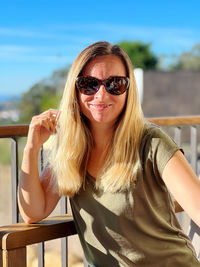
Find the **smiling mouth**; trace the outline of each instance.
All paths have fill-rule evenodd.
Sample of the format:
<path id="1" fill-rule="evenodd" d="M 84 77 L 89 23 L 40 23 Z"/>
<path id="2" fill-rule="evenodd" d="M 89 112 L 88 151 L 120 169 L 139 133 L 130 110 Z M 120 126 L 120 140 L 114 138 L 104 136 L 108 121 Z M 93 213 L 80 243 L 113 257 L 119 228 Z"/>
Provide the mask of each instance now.
<path id="1" fill-rule="evenodd" d="M 107 109 L 110 105 L 111 107 L 111 104 L 107 105 L 108 104 L 90 104 L 94 109 L 99 110 L 104 110 Z"/>

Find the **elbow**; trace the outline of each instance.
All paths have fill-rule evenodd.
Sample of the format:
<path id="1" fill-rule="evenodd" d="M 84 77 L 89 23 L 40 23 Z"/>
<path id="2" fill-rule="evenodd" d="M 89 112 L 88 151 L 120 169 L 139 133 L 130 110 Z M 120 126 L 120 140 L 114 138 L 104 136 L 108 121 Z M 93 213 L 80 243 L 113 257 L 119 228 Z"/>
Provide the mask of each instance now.
<path id="1" fill-rule="evenodd" d="M 24 219 L 24 221 L 26 224 L 30 224 L 34 223 L 34 220 L 28 219 Z"/>
<path id="2" fill-rule="evenodd" d="M 35 220 L 30 218 L 26 218 L 25 220 L 24 218 L 24 222 L 27 224 L 31 224 L 37 222 L 39 220 Z"/>
<path id="3" fill-rule="evenodd" d="M 42 220 L 44 218 L 38 218 L 37 216 L 37 218 L 25 216 L 22 216 L 23 219 L 26 224 L 30 224 L 38 222 Z"/>
<path id="4" fill-rule="evenodd" d="M 31 212 L 31 214 L 29 210 L 29 212 L 24 211 L 21 207 L 19 207 L 20 213 L 23 220 L 26 224 L 30 224 L 35 223 L 42 220 L 43 218 L 44 220 L 44 216 L 43 215 L 45 214 L 39 213 L 35 213 Z"/>
<path id="5" fill-rule="evenodd" d="M 18 201 L 19 206 L 19 210 L 22 218 L 25 223 L 30 224 L 35 223 L 43 219 L 44 217 L 45 211 L 38 209 L 36 209 L 30 208 L 30 204 L 28 204 L 24 201 L 22 202 Z"/>

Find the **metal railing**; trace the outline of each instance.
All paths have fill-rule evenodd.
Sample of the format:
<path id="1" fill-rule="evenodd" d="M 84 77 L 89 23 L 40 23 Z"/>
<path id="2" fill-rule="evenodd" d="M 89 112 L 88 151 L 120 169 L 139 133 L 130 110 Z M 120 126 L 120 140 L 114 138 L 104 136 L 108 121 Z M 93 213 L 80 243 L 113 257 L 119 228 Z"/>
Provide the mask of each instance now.
<path id="1" fill-rule="evenodd" d="M 7 267 L 26 267 L 26 246 L 32 244 L 39 243 L 38 248 L 39 246 L 38 267 L 45 267 L 44 258 L 44 242 L 52 239 L 65 237 L 76 234 L 74 223 L 71 215 L 67 214 L 67 206 L 66 199 L 62 199 L 61 206 L 61 212 L 66 215 L 48 218 L 38 223 L 28 225 L 24 223 L 19 223 L 20 219 L 17 201 L 18 173 L 19 162 L 18 155 L 18 142 L 21 137 L 27 136 L 28 130 L 28 125 L 15 125 L 11 126 L 0 126 L 0 138 L 11 138 L 11 159 L 12 181 L 12 224 L 4 227 L 5 226 L 0 227 L 0 234 L 1 240 L 0 247 L 1 251 L 0 256 L 0 266 Z M 163 127 L 169 131 L 170 130 L 169 134 L 174 138 L 178 145 L 182 145 L 186 135 L 189 136 L 189 149 L 190 153 L 189 160 L 194 171 L 199 175 L 198 158 L 198 141 L 200 122 L 200 116 L 192 116 L 188 117 L 177 117 L 155 118 L 149 118 L 148 121 L 159 126 Z M 67 239 L 62 239 L 62 267 L 68 266 L 67 259 L 68 252 L 67 251 Z M 184 130 L 185 128 L 189 129 L 189 133 L 183 135 Z M 177 211 L 182 211 L 181 207 L 177 205 Z"/>

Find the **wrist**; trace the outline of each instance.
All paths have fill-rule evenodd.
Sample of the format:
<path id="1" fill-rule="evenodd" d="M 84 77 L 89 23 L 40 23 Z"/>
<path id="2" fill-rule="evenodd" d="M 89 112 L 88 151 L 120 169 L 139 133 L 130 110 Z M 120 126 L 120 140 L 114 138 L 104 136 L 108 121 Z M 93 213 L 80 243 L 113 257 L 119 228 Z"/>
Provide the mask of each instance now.
<path id="1" fill-rule="evenodd" d="M 34 154 L 38 155 L 40 151 L 40 147 L 38 147 L 34 145 L 30 144 L 26 144 L 24 150 L 24 154 L 30 154 L 30 153 L 34 155 Z"/>

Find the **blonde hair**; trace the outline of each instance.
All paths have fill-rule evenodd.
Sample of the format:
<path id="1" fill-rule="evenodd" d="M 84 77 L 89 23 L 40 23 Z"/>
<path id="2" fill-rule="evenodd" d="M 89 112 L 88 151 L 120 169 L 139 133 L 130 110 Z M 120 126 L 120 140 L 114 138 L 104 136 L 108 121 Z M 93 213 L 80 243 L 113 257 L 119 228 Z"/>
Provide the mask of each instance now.
<path id="1" fill-rule="evenodd" d="M 141 138 L 143 133 L 144 123 L 143 115 L 138 98 L 132 64 L 127 54 L 118 46 L 103 41 L 97 42 L 85 48 L 77 57 L 71 67 L 68 76 L 62 99 L 60 105 L 60 115 L 57 133 L 51 140 L 49 163 L 54 175 L 60 195 L 74 196 L 84 184 L 87 172 L 87 166 L 89 157 L 93 143 L 93 138 L 89 129 L 86 118 L 80 113 L 77 94 L 75 86 L 75 79 L 82 71 L 85 65 L 94 57 L 106 55 L 115 55 L 121 59 L 126 69 L 127 75 L 130 79 L 130 83 L 125 107 L 118 121 L 114 132 L 112 141 L 109 146 L 107 157 L 104 165 L 97 178 L 96 186 L 106 191 L 113 192 L 127 188 L 135 178 L 140 165 L 139 148 Z"/>

